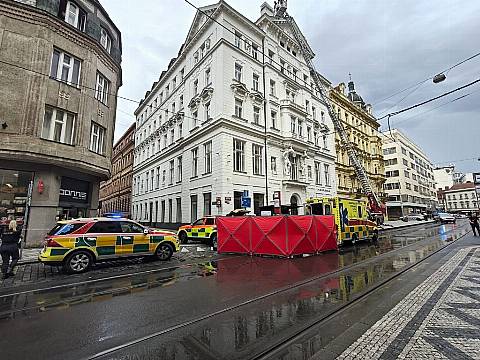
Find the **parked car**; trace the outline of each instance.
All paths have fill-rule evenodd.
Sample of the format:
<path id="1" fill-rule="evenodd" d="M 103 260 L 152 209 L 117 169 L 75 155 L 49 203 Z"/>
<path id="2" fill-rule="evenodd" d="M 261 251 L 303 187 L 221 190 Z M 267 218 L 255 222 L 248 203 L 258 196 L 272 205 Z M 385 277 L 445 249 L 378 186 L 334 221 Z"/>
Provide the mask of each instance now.
<path id="1" fill-rule="evenodd" d="M 94 262 L 98 261 L 129 257 L 146 256 L 153 256 L 161 260 L 168 260 L 176 252 L 180 250 L 176 235 L 172 232 L 148 228 L 128 219 L 116 218 L 83 218 L 59 222 L 46 236 L 44 246 L 38 258 L 40 262 L 50 265 L 62 265 L 67 272 L 74 273 L 80 273 L 86 271 Z"/>
<path id="2" fill-rule="evenodd" d="M 186 244 L 191 240 L 199 240 L 209 244 L 216 247 L 217 243 L 217 237 L 216 216 L 206 216 L 197 220 L 191 224 L 182 226 L 178 229 L 177 235 L 179 240 L 182 244 Z"/>
<path id="3" fill-rule="evenodd" d="M 406 222 L 411 221 L 422 221 L 425 219 L 424 215 L 420 214 L 409 214 L 402 217 L 401 216 L 401 220 Z"/>
<path id="4" fill-rule="evenodd" d="M 438 213 L 438 220 L 435 221 L 439 222 L 443 224 L 448 223 L 456 223 L 456 218 L 452 214 L 446 213 Z"/>
<path id="5" fill-rule="evenodd" d="M 463 219 L 467 218 L 467 215 L 459 213 L 458 213 L 454 215 L 455 217 L 455 218 L 459 219 Z"/>

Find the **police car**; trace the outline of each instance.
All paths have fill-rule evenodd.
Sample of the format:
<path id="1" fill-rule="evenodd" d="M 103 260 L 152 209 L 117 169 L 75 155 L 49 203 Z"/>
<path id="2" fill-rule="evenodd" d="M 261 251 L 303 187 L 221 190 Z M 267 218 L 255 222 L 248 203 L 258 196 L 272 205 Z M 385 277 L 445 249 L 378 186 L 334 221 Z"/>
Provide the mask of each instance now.
<path id="1" fill-rule="evenodd" d="M 96 261 L 106 260 L 136 256 L 153 256 L 161 260 L 169 260 L 174 252 L 181 250 L 175 233 L 167 231 L 148 228 L 128 219 L 98 218 L 81 218 L 65 221 L 60 221 L 46 236 L 44 246 L 39 256 L 39 261 L 49 265 L 62 265 L 67 272 L 74 273 L 80 273 L 86 271 Z"/>
<path id="2" fill-rule="evenodd" d="M 197 220 L 191 224 L 182 226 L 178 229 L 177 235 L 180 242 L 184 244 L 191 240 L 201 241 L 213 246 L 215 249 L 217 245 L 217 233 L 216 218 L 213 216 L 206 216 Z"/>

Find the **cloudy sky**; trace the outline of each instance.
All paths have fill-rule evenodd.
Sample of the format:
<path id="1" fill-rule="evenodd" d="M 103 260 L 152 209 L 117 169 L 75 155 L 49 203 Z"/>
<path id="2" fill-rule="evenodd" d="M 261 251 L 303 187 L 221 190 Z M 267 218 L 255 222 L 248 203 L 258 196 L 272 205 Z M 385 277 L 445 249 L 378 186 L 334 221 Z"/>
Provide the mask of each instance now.
<path id="1" fill-rule="evenodd" d="M 480 51 L 480 0 L 288 0 L 288 10 L 302 30 L 316 54 L 316 68 L 333 83 L 347 82 L 349 72 L 355 82 L 357 91 L 366 101 L 373 104 L 375 113 L 378 117 L 436 96 L 480 78 L 480 56 L 454 68 L 447 73 L 447 80 L 436 85 L 430 80 L 392 97 L 395 93 L 419 83 Z M 183 0 L 102 0 L 103 5 L 122 32 L 123 42 L 123 86 L 120 91 L 121 96 L 138 100 L 166 68 L 170 59 L 176 55 L 187 33 L 196 11 Z M 480 157 L 480 82 L 470 87 L 444 98 L 391 118 L 392 127 L 397 127 L 424 149 L 434 163 L 442 166 L 454 161 L 458 170 L 466 172 L 480 171 L 480 163 L 476 159 Z M 135 103 L 119 99 L 116 138 L 120 136 L 134 120 Z M 231 0 L 226 1 L 253 21 L 259 17 L 261 0 Z M 197 6 L 209 5 L 217 0 L 190 0 Z M 386 121 L 381 120 L 382 128 L 386 129 Z"/>

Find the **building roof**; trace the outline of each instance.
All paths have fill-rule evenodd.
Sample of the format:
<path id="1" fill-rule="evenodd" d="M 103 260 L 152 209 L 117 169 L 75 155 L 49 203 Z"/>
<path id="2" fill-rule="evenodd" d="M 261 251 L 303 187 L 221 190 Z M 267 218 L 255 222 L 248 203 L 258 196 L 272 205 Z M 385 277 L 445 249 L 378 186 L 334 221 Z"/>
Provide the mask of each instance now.
<path id="1" fill-rule="evenodd" d="M 447 190 L 443 191 L 446 193 L 447 192 L 454 191 L 475 189 L 475 185 L 473 183 L 469 182 L 466 183 L 456 184 L 455 184 Z"/>

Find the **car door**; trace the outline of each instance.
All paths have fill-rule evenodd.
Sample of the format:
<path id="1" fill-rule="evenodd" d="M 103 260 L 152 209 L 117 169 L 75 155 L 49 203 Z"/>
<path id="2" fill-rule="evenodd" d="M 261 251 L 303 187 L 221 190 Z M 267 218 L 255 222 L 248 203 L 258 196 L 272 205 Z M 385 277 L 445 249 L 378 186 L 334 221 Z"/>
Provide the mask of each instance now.
<path id="1" fill-rule="evenodd" d="M 118 221 L 97 221 L 86 233 L 86 240 L 90 243 L 96 243 L 96 250 L 99 258 L 110 257 L 114 257 L 118 255 L 116 251 L 117 241 L 118 236 L 122 235 L 120 225 Z"/>
<path id="2" fill-rule="evenodd" d="M 144 227 L 132 221 L 121 221 L 121 225 L 123 234 L 122 241 L 122 248 L 123 254 L 135 254 L 146 253 L 150 252 L 150 242 L 149 235 L 144 234 Z"/>

